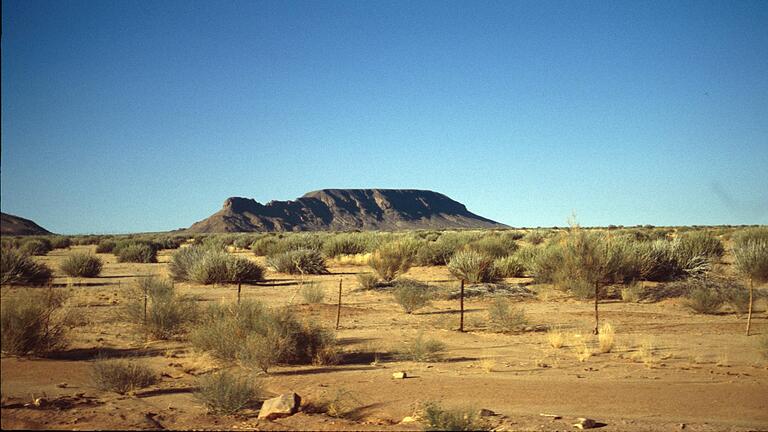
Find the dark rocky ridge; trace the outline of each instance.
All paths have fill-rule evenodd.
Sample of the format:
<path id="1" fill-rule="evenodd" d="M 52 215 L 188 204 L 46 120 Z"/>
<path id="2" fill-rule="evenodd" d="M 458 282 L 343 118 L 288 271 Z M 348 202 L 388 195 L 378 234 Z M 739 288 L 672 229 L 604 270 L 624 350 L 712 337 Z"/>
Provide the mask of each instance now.
<path id="1" fill-rule="evenodd" d="M 52 233 L 41 227 L 33 221 L 23 218 L 5 213 L 0 213 L 0 234 L 9 236 L 34 235 L 48 235 Z"/>
<path id="2" fill-rule="evenodd" d="M 504 225 L 469 212 L 464 205 L 436 192 L 423 190 L 365 189 L 325 189 L 308 193 L 294 201 L 271 201 L 265 205 L 249 198 L 231 197 L 226 200 L 222 209 L 208 218 L 193 224 L 187 231 L 196 233 L 209 232 L 299 231 L 320 231 L 434 229 L 465 228 L 500 228 Z"/>

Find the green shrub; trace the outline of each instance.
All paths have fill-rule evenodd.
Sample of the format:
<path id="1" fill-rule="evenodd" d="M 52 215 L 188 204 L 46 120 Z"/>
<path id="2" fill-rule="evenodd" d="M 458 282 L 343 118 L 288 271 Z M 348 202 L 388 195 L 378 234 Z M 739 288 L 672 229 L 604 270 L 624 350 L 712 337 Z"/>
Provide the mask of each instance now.
<path id="1" fill-rule="evenodd" d="M 532 274 L 538 283 L 553 283 L 558 279 L 561 271 L 561 264 L 564 258 L 563 253 L 563 249 L 561 245 L 556 243 L 551 243 L 546 245 L 521 249 L 521 252 L 525 251 L 529 254 L 531 263 L 530 270 Z"/>
<path id="2" fill-rule="evenodd" d="M 527 324 L 527 320 L 523 309 L 514 307 L 510 300 L 502 298 L 496 298 L 491 304 L 488 309 L 488 317 L 492 325 L 497 331 L 508 332 L 519 330 L 520 327 Z"/>
<path id="3" fill-rule="evenodd" d="M 208 352 L 216 358 L 229 361 L 238 359 L 246 366 L 262 368 L 263 364 L 249 365 L 248 361 L 262 357 L 258 353 L 246 352 L 250 349 L 262 349 L 265 343 L 271 346 L 275 364 L 307 364 L 313 362 L 320 353 L 335 346 L 335 339 L 332 333 L 310 323 L 301 323 L 289 309 L 269 309 L 256 302 L 244 301 L 238 304 L 214 305 L 210 307 L 199 324 L 193 330 L 190 335 L 190 340 L 197 349 Z M 249 337 L 254 338 L 250 344 L 245 343 Z M 259 338 L 267 340 L 259 342 Z"/>
<path id="4" fill-rule="evenodd" d="M 408 345 L 400 356 L 405 360 L 421 362 L 432 362 L 439 361 L 444 353 L 446 348 L 446 345 L 440 341 L 433 338 L 425 339 L 423 333 L 419 333 Z"/>
<path id="5" fill-rule="evenodd" d="M 130 292 L 129 299 L 125 304 L 123 312 L 126 320 L 138 326 L 140 333 L 156 339 L 169 339 L 182 333 L 186 330 L 187 326 L 195 321 L 197 316 L 197 305 L 193 297 L 178 294 L 170 281 L 150 277 L 139 279 L 138 285 Z M 145 295 L 147 299 L 146 323 L 144 313 Z"/>
<path id="6" fill-rule="evenodd" d="M 109 239 L 100 240 L 96 248 L 96 253 L 112 253 L 115 248 L 117 243 L 113 240 Z"/>
<path id="7" fill-rule="evenodd" d="M 50 290 L 40 291 L 30 290 L 20 295 L 4 296 L 0 305 L 0 346 L 3 353 L 15 355 L 40 354 L 62 348 L 65 344 L 66 315 L 61 311 L 67 297 L 63 293 Z"/>
<path id="8" fill-rule="evenodd" d="M 191 280 L 190 275 L 190 269 L 204 257 L 209 251 L 205 248 L 198 245 L 179 248 L 171 257 L 168 267 L 172 279 L 176 281 L 187 281 Z"/>
<path id="9" fill-rule="evenodd" d="M 114 249 L 115 253 L 116 253 L 118 262 L 124 263 L 128 262 L 133 263 L 157 263 L 157 251 L 149 245 L 138 243 L 133 244 L 130 244 L 123 247 Z"/>
<path id="10" fill-rule="evenodd" d="M 419 247 L 414 259 L 414 264 L 421 266 L 433 266 L 446 265 L 456 251 L 456 245 L 450 242 L 438 240 L 436 241 L 431 241 L 423 242 Z"/>
<path id="11" fill-rule="evenodd" d="M 415 242 L 402 240 L 387 243 L 380 245 L 378 249 L 373 252 L 369 261 L 369 265 L 383 282 L 390 282 L 398 276 L 407 272 L 413 264 L 417 250 L 417 246 Z"/>
<path id="12" fill-rule="evenodd" d="M 477 413 L 471 410 L 448 410 L 444 409 L 435 403 L 427 403 L 424 408 L 423 415 L 425 425 L 423 431 L 484 431 L 489 429 L 479 420 Z"/>
<path id="13" fill-rule="evenodd" d="M 409 314 L 428 305 L 431 298 L 429 285 L 410 279 L 400 279 L 395 284 L 395 289 L 393 292 L 394 299 L 404 310 L 408 314 Z"/>
<path id="14" fill-rule="evenodd" d="M 87 253 L 73 253 L 63 260 L 60 266 L 60 270 L 67 275 L 73 277 L 97 277 L 101 272 L 103 265 L 103 263 L 100 258 Z"/>
<path id="15" fill-rule="evenodd" d="M 261 389 L 259 385 L 249 377 L 238 377 L 227 371 L 219 371 L 200 377 L 197 383 L 198 391 L 194 394 L 198 399 L 206 405 L 211 413 L 227 415 L 233 414 L 242 409 L 259 397 L 261 393 Z"/>
<path id="16" fill-rule="evenodd" d="M 734 242 L 733 252 L 735 260 L 734 263 L 738 271 L 747 277 L 758 283 L 768 281 L 768 239 L 743 236 Z"/>
<path id="17" fill-rule="evenodd" d="M 361 289 L 366 290 L 371 290 L 377 288 L 379 285 L 379 279 L 376 275 L 369 273 L 363 273 L 355 275 Z"/>
<path id="18" fill-rule="evenodd" d="M 228 266 L 228 262 L 236 259 L 225 252 L 208 247 L 205 254 L 200 257 L 188 270 L 188 275 L 189 281 L 207 285 L 217 283 L 226 283 L 231 282 Z"/>
<path id="19" fill-rule="evenodd" d="M 495 273 L 492 259 L 473 250 L 465 250 L 458 252 L 453 256 L 448 264 L 448 268 L 452 275 L 458 279 L 463 280 L 469 283 L 475 283 L 492 282 L 498 279 L 498 275 Z"/>
<path id="20" fill-rule="evenodd" d="M 35 262 L 29 255 L 17 249 L 3 248 L 0 252 L 0 285 L 21 285 L 40 286 L 48 284 L 51 281 L 53 273 L 51 269 L 44 264 Z"/>
<path id="21" fill-rule="evenodd" d="M 169 269 L 172 279 L 178 281 L 188 281 L 203 284 L 228 283 L 236 283 L 262 281 L 264 276 L 264 268 L 258 264 L 245 258 L 234 256 L 210 246 L 191 246 L 181 248 L 173 254 L 169 263 Z"/>
<path id="22" fill-rule="evenodd" d="M 20 247 L 21 251 L 29 255 L 45 255 L 53 249 L 51 243 L 48 239 L 40 238 L 33 238 L 23 242 Z"/>
<path id="23" fill-rule="evenodd" d="M 468 245 L 469 249 L 476 251 L 483 255 L 487 256 L 494 259 L 511 255 L 519 248 L 514 239 L 514 236 L 502 234 L 503 235 L 487 235 L 479 239 L 472 242 Z"/>
<path id="24" fill-rule="evenodd" d="M 266 256 L 286 251 L 280 247 L 278 239 L 270 236 L 258 239 L 251 244 L 251 249 L 256 256 Z"/>
<path id="25" fill-rule="evenodd" d="M 53 249 L 66 249 L 71 247 L 72 242 L 70 238 L 65 236 L 53 236 L 50 241 Z"/>
<path id="26" fill-rule="evenodd" d="M 501 278 L 522 277 L 525 275 L 526 268 L 521 259 L 515 255 L 495 259 L 493 263 L 493 272 Z"/>
<path id="27" fill-rule="evenodd" d="M 327 274 L 328 272 L 324 259 L 321 253 L 315 250 L 307 249 L 298 249 L 267 256 L 267 263 L 278 272 L 290 274 Z"/>
<path id="28" fill-rule="evenodd" d="M 135 361 L 131 361 L 123 359 L 100 359 L 92 364 L 91 371 L 91 376 L 93 381 L 97 388 L 107 391 L 111 391 L 122 394 L 152 385 L 159 381 L 157 374 L 150 368 Z"/>
<path id="29" fill-rule="evenodd" d="M 323 244 L 323 254 L 330 259 L 340 255 L 353 255 L 366 253 L 367 247 L 365 238 L 357 234 L 337 234 L 327 239 Z"/>

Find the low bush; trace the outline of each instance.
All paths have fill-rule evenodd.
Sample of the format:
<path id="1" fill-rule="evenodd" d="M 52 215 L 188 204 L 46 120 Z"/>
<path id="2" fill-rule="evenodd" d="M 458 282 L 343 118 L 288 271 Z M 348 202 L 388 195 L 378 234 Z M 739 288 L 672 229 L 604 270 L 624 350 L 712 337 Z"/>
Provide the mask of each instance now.
<path id="1" fill-rule="evenodd" d="M 262 281 L 264 276 L 264 267 L 246 258 L 234 256 L 215 248 L 203 246 L 191 246 L 181 248 L 173 254 L 169 263 L 169 270 L 173 280 L 194 282 L 202 284 L 229 283 L 236 283 Z"/>
<path id="2" fill-rule="evenodd" d="M 264 237 L 254 241 L 250 247 L 253 253 L 257 256 L 266 256 L 286 251 L 279 244 L 279 240 L 275 237 L 269 236 L 271 237 Z"/>
<path id="3" fill-rule="evenodd" d="M 707 232 L 700 231 L 696 231 L 683 234 L 674 241 L 675 245 L 675 252 L 678 257 L 678 261 L 683 262 L 687 262 L 697 256 L 702 256 L 711 259 L 715 259 L 721 257 L 724 252 L 724 248 L 722 242 L 715 236 Z"/>
<path id="4" fill-rule="evenodd" d="M 469 283 L 475 283 L 492 282 L 498 279 L 498 275 L 494 272 L 493 260 L 473 250 L 464 250 L 458 252 L 453 256 L 448 264 L 448 269 L 457 279 L 464 280 Z"/>
<path id="5" fill-rule="evenodd" d="M 689 291 L 685 305 L 695 312 L 702 314 L 715 314 L 719 312 L 725 301 L 722 293 L 704 283 L 694 287 Z"/>
<path id="6" fill-rule="evenodd" d="M 157 263 L 157 250 L 146 244 L 138 243 L 133 243 L 122 247 L 113 249 L 117 257 L 118 262 L 125 263 Z"/>
<path id="7" fill-rule="evenodd" d="M 446 265 L 456 251 L 456 245 L 447 241 L 442 241 L 439 239 L 436 241 L 428 241 L 421 243 L 414 258 L 414 264 L 421 266 L 433 266 Z"/>
<path id="8" fill-rule="evenodd" d="M 157 374 L 150 368 L 135 361 L 131 361 L 123 359 L 99 359 L 91 366 L 91 377 L 96 387 L 102 390 L 111 391 L 122 394 L 152 385 L 159 381 Z"/>
<path id="9" fill-rule="evenodd" d="M 510 300 L 502 298 L 496 298 L 491 304 L 488 309 L 488 314 L 489 320 L 492 325 L 497 331 L 508 332 L 519 330 L 521 326 L 524 326 L 527 322 L 523 309 L 514 307 Z"/>
<path id="10" fill-rule="evenodd" d="M 337 234 L 327 239 L 323 244 L 323 254 L 330 259 L 341 255 L 350 255 L 363 254 L 367 252 L 367 246 L 365 238 L 358 234 Z"/>
<path id="11" fill-rule="evenodd" d="M 104 239 L 99 241 L 96 248 L 96 253 L 112 253 L 115 248 L 117 243 L 113 240 L 109 239 Z"/>
<path id="12" fill-rule="evenodd" d="M 197 305 L 193 297 L 178 294 L 170 281 L 150 277 L 139 279 L 138 285 L 130 292 L 129 299 L 125 304 L 123 312 L 125 319 L 138 327 L 141 334 L 157 339 L 169 339 L 185 332 L 188 326 L 197 319 Z M 144 312 L 145 294 L 147 299 L 146 322 Z"/>
<path id="13" fill-rule="evenodd" d="M 245 366 L 265 370 L 272 364 L 308 364 L 313 362 L 322 351 L 335 347 L 335 337 L 332 333 L 310 323 L 301 323 L 289 309 L 269 309 L 256 302 L 244 301 L 238 304 L 214 305 L 209 308 L 198 325 L 194 328 L 190 335 L 190 340 L 197 349 L 208 352 L 217 358 L 228 361 L 239 360 Z M 251 337 L 249 344 L 244 343 Z"/>
<path id="14" fill-rule="evenodd" d="M 2 352 L 14 355 L 41 354 L 61 348 L 65 345 L 65 333 L 67 322 L 63 307 L 68 296 L 60 292 L 51 290 L 39 291 L 31 290 L 20 295 L 8 296 L 4 295 L 0 307 L 0 332 L 1 336 L 0 345 Z"/>
<path id="15" fill-rule="evenodd" d="M 525 266 L 519 257 L 515 255 L 495 259 L 493 263 L 493 271 L 498 277 L 502 278 L 523 277 L 525 274 L 526 270 Z"/>
<path id="16" fill-rule="evenodd" d="M 71 238 L 64 236 L 53 236 L 50 241 L 53 249 L 66 249 L 71 247 L 72 243 Z"/>
<path id="17" fill-rule="evenodd" d="M 20 247 L 21 251 L 27 254 L 40 256 L 41 255 L 45 255 L 53 249 L 51 242 L 47 239 L 43 238 L 32 238 L 34 239 L 29 239 L 23 242 Z"/>
<path id="18" fill-rule="evenodd" d="M 0 285 L 19 285 L 40 286 L 48 284 L 52 280 L 53 274 L 51 269 L 44 264 L 35 262 L 29 255 L 17 249 L 12 249 L 5 247 L 0 253 Z"/>
<path id="19" fill-rule="evenodd" d="M 321 253 L 315 250 L 307 249 L 301 249 L 297 250 L 292 250 L 267 256 L 267 264 L 277 271 L 282 273 L 293 274 L 327 274 L 328 272 L 324 258 Z"/>
<path id="20" fill-rule="evenodd" d="M 401 357 L 406 360 L 421 362 L 432 362 L 439 361 L 444 353 L 447 346 L 442 342 L 436 339 L 424 337 L 423 333 L 419 333 L 408 345 L 405 350 L 401 353 Z"/>
<path id="21" fill-rule="evenodd" d="M 226 371 L 219 371 L 200 377 L 197 383 L 198 391 L 194 394 L 198 399 L 206 405 L 211 413 L 227 415 L 236 413 L 247 406 L 261 395 L 261 389 L 257 382 L 249 377 L 240 377 Z"/>
<path id="22" fill-rule="evenodd" d="M 395 283 L 395 287 L 393 294 L 396 303 L 400 305 L 407 314 L 410 314 L 417 310 L 429 305 L 431 298 L 430 288 L 427 284 L 417 281 L 409 279 L 400 279 Z"/>
<path id="23" fill-rule="evenodd" d="M 542 243 L 546 240 L 546 235 L 544 231 L 538 230 L 530 231 L 524 235 L 523 240 L 533 245 L 538 245 Z"/>
<path id="24" fill-rule="evenodd" d="M 427 403 L 423 409 L 424 431 L 481 431 L 490 430 L 480 420 L 477 412 L 468 409 L 462 410 L 447 410 L 435 403 Z"/>
<path id="25" fill-rule="evenodd" d="M 519 248 L 512 235 L 503 234 L 501 235 L 487 235 L 468 244 L 468 248 L 488 257 L 495 259 L 511 255 Z"/>
<path id="26" fill-rule="evenodd" d="M 369 265 L 383 282 L 390 282 L 400 275 L 406 273 L 413 264 L 418 249 L 416 242 L 400 240 L 383 244 L 373 253 L 369 261 Z"/>
<path id="27" fill-rule="evenodd" d="M 301 290 L 301 294 L 304 300 L 308 304 L 317 304 L 322 303 L 325 297 L 325 292 L 320 286 L 310 282 L 304 286 Z"/>
<path id="28" fill-rule="evenodd" d="M 101 272 L 103 265 L 102 259 L 87 253 L 73 253 L 63 260 L 60 266 L 60 270 L 67 275 L 73 277 L 97 277 Z"/>
<path id="29" fill-rule="evenodd" d="M 377 288 L 379 285 L 379 278 L 375 274 L 367 273 L 356 274 L 356 278 L 360 288 L 364 290 L 371 290 Z"/>

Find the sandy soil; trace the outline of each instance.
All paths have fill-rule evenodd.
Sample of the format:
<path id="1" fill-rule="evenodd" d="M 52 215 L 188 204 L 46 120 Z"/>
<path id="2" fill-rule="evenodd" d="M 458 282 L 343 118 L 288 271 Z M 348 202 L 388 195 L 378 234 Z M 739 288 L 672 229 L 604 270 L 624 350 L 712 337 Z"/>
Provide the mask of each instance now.
<path id="1" fill-rule="evenodd" d="M 368 271 L 367 267 L 330 266 L 331 275 L 309 277 L 326 290 L 326 305 L 303 305 L 293 276 L 268 272 L 266 284 L 243 287 L 243 296 L 274 306 L 290 304 L 301 315 L 332 327 L 335 323 L 338 280 L 343 280 L 343 304 L 338 341 L 344 353 L 341 365 L 278 367 L 260 378 L 268 395 L 295 390 L 307 406 L 339 396 L 351 409 L 345 419 L 303 412 L 277 421 L 257 421 L 258 405 L 235 416 L 211 416 L 193 394 L 196 376 L 218 366 L 213 361 L 197 353 L 185 341 L 142 341 L 117 314 L 138 277 L 167 274 L 169 252 L 163 251 L 158 264 L 121 264 L 110 254 L 100 254 L 106 264 L 100 278 L 74 280 L 58 275 L 54 288 L 73 292 L 70 304 L 83 318 L 69 335 L 69 347 L 46 358 L 2 358 L 2 429 L 161 429 L 356 430 L 421 430 L 421 422 L 401 422 L 405 416 L 414 416 L 423 402 L 436 401 L 448 408 L 490 409 L 497 414 L 483 419 L 496 430 L 571 430 L 576 417 L 590 417 L 601 423 L 601 430 L 649 431 L 654 430 L 768 430 L 768 363 L 760 354 L 756 341 L 768 333 L 768 321 L 763 304 L 753 320 L 754 337 L 743 336 L 745 318 L 731 313 L 709 316 L 691 314 L 677 299 L 646 305 L 609 300 L 601 303 L 601 318 L 616 328 L 616 347 L 611 353 L 595 354 L 581 363 L 573 350 L 579 334 L 594 349 L 592 304 L 558 296 L 520 301 L 531 324 L 560 327 L 567 336 L 564 348 L 555 349 L 549 346 L 545 332 L 531 331 L 514 334 L 493 333 L 487 324 L 487 308 L 492 298 L 467 299 L 466 333 L 456 332 L 458 300 L 439 300 L 411 315 L 405 314 L 387 292 L 358 291 L 354 274 Z M 161 383 L 127 396 L 96 390 L 89 376 L 90 365 L 99 356 L 139 356 L 162 375 Z M 448 348 L 441 362 L 423 363 L 397 360 L 397 356 L 418 333 L 443 341 Z M 181 291 L 197 295 L 202 302 L 236 299 L 236 287 L 178 284 Z M 406 276 L 443 286 L 456 286 L 444 267 L 413 268 Z M 93 247 L 74 247 L 39 258 L 55 268 L 65 255 Z M 638 358 L 640 344 L 652 343 L 652 355 Z M 3 288 L 2 297 L 22 294 L 27 288 Z M 43 396 L 50 402 L 46 407 L 28 406 L 32 399 Z M 391 379 L 394 371 L 406 371 L 410 377 L 404 380 Z M 555 414 L 561 418 L 544 417 L 539 414 Z M 531 283 L 523 279 L 511 282 Z"/>

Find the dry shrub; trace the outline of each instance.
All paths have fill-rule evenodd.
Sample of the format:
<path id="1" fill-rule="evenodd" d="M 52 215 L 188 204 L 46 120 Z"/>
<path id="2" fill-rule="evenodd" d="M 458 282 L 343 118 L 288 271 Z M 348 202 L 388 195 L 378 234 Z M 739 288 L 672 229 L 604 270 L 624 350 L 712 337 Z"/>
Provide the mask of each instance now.
<path id="1" fill-rule="evenodd" d="M 91 366 L 91 376 L 93 381 L 97 388 L 107 391 L 111 391 L 122 394 L 152 385 L 159 381 L 158 376 L 150 368 L 135 361 L 131 361 L 124 359 L 99 359 Z"/>
<path id="2" fill-rule="evenodd" d="M 114 250 L 117 256 L 118 262 L 124 263 L 128 262 L 133 263 L 157 263 L 157 250 L 149 245 L 142 243 L 132 243 Z"/>
<path id="3" fill-rule="evenodd" d="M 260 396 L 262 392 L 260 384 L 247 376 L 238 376 L 226 371 L 219 371 L 203 376 L 198 379 L 198 391 L 194 394 L 198 399 L 206 405 L 211 413 L 227 415 L 236 413 L 247 406 Z"/>
<path id="4" fill-rule="evenodd" d="M 29 354 L 41 354 L 62 348 L 66 343 L 64 336 L 68 322 L 66 312 L 63 307 L 68 295 L 57 291 L 49 290 L 41 291 L 29 290 L 20 295 L 4 296 L 0 305 L 0 346 L 3 353 L 22 356 Z"/>
<path id="5" fill-rule="evenodd" d="M 601 353 L 608 353 L 612 351 L 614 347 L 615 343 L 615 332 L 611 324 L 605 323 L 599 328 L 598 341 L 599 349 Z"/>
<path id="6" fill-rule="evenodd" d="M 53 276 L 52 270 L 44 264 L 35 262 L 29 255 L 19 250 L 6 247 L 3 247 L 0 253 L 0 285 L 19 285 L 40 286 L 48 284 L 51 280 Z"/>
<path id="7" fill-rule="evenodd" d="M 60 270 L 67 275 L 73 277 L 95 277 L 100 274 L 103 266 L 103 263 L 101 259 L 88 253 L 74 253 L 63 260 L 60 266 Z"/>
<path id="8" fill-rule="evenodd" d="M 580 335 L 576 334 L 572 336 L 573 341 L 571 345 L 572 345 L 574 354 L 579 362 L 584 362 L 589 359 L 592 355 L 592 349 L 588 346 L 586 340 Z"/>
<path id="9" fill-rule="evenodd" d="M 497 331 L 509 332 L 518 330 L 527 323 L 523 308 L 516 308 L 509 299 L 499 298 L 495 298 L 488 309 L 488 314 L 489 320 Z"/>
<path id="10" fill-rule="evenodd" d="M 319 251 L 310 249 L 301 249 L 297 250 L 291 250 L 267 256 L 267 264 L 279 272 L 289 274 L 327 274 L 328 272 L 324 258 Z"/>
<path id="11" fill-rule="evenodd" d="M 394 299 L 403 309 L 408 315 L 417 310 L 429 305 L 431 298 L 430 288 L 428 284 L 409 279 L 400 279 L 395 284 L 395 289 L 393 292 Z"/>
<path id="12" fill-rule="evenodd" d="M 407 272 L 413 264 L 417 250 L 417 246 L 414 242 L 406 241 L 396 241 L 383 244 L 372 254 L 369 260 L 369 265 L 383 282 L 390 282 L 398 276 Z"/>
<path id="13" fill-rule="evenodd" d="M 317 304 L 322 303 L 325 297 L 325 292 L 322 287 L 311 282 L 302 287 L 301 292 L 302 297 L 307 304 Z"/>
<path id="14" fill-rule="evenodd" d="M 448 264 L 449 271 L 458 279 L 463 280 L 469 283 L 475 283 L 492 282 L 498 279 L 498 275 L 495 273 L 492 259 L 473 250 L 463 250 L 455 253 Z"/>
<path id="15" fill-rule="evenodd" d="M 444 353 L 446 346 L 444 343 L 436 339 L 424 337 L 423 333 L 419 333 L 416 338 L 414 338 L 402 353 L 401 356 L 404 360 L 408 360 L 420 362 L 432 362 L 439 361 Z"/>
<path id="16" fill-rule="evenodd" d="M 476 411 L 471 409 L 455 410 L 451 410 L 445 409 L 433 402 L 429 402 L 424 405 L 422 416 L 425 424 L 424 431 L 480 431 L 489 430 L 486 425 L 482 423 Z"/>
<path id="17" fill-rule="evenodd" d="M 356 278 L 361 289 L 366 290 L 371 290 L 377 288 L 379 284 L 379 278 L 375 274 L 369 273 L 363 273 L 361 274 L 357 274 Z"/>
<path id="18" fill-rule="evenodd" d="M 198 308 L 194 298 L 189 296 L 179 294 L 170 281 L 159 279 L 152 277 L 139 279 L 138 285 L 130 292 L 129 299 L 124 306 L 123 313 L 125 319 L 137 326 L 139 333 L 155 339 L 169 339 L 183 333 L 190 324 L 196 320 Z M 146 295 L 146 322 L 144 311 L 145 297 Z"/>
<path id="19" fill-rule="evenodd" d="M 493 263 L 494 273 L 502 278 L 523 277 L 526 271 L 525 266 L 520 258 L 515 255 L 495 259 Z"/>

